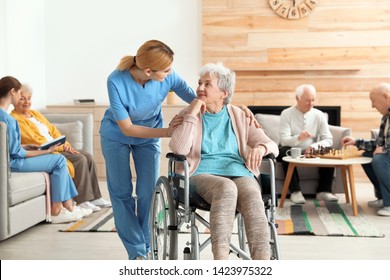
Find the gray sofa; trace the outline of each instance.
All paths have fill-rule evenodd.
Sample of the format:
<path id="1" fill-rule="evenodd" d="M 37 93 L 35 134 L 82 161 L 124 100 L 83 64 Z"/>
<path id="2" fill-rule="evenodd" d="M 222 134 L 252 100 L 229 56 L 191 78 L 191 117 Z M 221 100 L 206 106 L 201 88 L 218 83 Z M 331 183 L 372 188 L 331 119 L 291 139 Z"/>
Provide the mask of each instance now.
<path id="1" fill-rule="evenodd" d="M 318 168 L 311 167 L 307 168 L 298 167 L 298 173 L 300 178 L 302 193 L 312 195 L 316 194 L 316 190 L 318 183 Z M 279 115 L 263 114 L 256 114 L 255 116 L 257 120 L 262 126 L 266 134 L 279 145 L 279 131 L 280 117 Z M 329 125 L 333 138 L 333 148 L 340 149 L 342 145 L 341 140 L 344 136 L 348 136 L 352 133 L 351 129 L 337 126 Z M 285 175 L 281 163 L 276 163 L 275 175 L 276 193 L 281 194 L 285 177 Z M 341 177 L 341 171 L 336 168 L 332 190 L 335 193 L 344 193 L 343 183 Z M 261 172 L 265 173 L 269 172 L 269 166 L 261 166 Z"/>
<path id="2" fill-rule="evenodd" d="M 7 137 L 7 128 L 5 123 L 0 122 L 0 241 L 4 240 L 33 226 L 40 222 L 47 220 L 49 217 L 46 210 L 46 180 L 47 174 L 40 172 L 30 172 L 26 173 L 10 172 L 9 163 L 9 157 Z M 77 149 L 82 149 L 92 154 L 93 152 L 93 118 L 92 114 L 61 114 L 43 113 L 49 121 L 57 126 L 61 132 L 67 136 L 67 140 Z"/>

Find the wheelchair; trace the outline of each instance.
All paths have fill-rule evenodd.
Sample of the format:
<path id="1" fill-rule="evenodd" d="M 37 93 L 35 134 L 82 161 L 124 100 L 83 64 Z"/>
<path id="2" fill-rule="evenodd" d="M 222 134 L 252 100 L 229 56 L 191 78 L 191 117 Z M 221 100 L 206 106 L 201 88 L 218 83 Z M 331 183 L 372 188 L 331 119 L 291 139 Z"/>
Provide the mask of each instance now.
<path id="1" fill-rule="evenodd" d="M 211 242 L 211 237 L 200 243 L 198 225 L 202 225 L 209 229 L 210 226 L 207 220 L 200 215 L 198 210 L 209 211 L 211 206 L 194 192 L 190 192 L 189 179 L 189 167 L 185 156 L 169 153 L 165 156 L 169 159 L 168 164 L 168 177 L 162 176 L 158 178 L 152 198 L 150 212 L 150 229 L 151 259 L 156 260 L 177 260 L 179 247 L 178 244 L 178 234 L 185 232 L 180 229 L 186 224 L 190 232 L 190 239 L 183 251 L 183 260 L 200 260 L 200 254 Z M 274 216 L 276 204 L 275 181 L 275 159 L 272 154 L 263 158 L 262 164 L 268 164 L 270 173 L 261 175 L 260 182 L 262 189 L 262 194 L 270 232 L 270 253 L 271 259 L 276 260 L 280 259 L 279 247 L 277 237 L 277 226 L 274 220 Z M 250 260 L 246 238 L 244 220 L 240 213 L 236 213 L 238 245 L 230 243 L 230 252 L 237 254 L 237 257 L 246 260 Z M 184 174 L 176 173 L 177 164 L 183 164 L 184 168 Z"/>

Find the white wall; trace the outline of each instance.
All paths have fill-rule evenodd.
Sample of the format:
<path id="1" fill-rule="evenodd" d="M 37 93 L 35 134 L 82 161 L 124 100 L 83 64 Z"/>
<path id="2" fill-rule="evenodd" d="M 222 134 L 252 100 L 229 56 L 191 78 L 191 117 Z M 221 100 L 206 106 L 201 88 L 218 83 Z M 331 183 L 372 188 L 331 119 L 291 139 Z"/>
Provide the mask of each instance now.
<path id="1" fill-rule="evenodd" d="M 5 72 L 6 67 L 5 63 L 6 53 L 6 40 L 5 42 L 6 34 L 6 21 L 5 12 L 6 8 L 5 4 L 5 0 L 0 0 L 0 77 L 2 77 Z"/>
<path id="2" fill-rule="evenodd" d="M 0 38 L 5 34 L 5 48 L 0 42 L 0 76 L 13 75 L 23 82 L 28 82 L 34 89 L 33 107 L 41 108 L 49 104 L 72 104 L 75 98 L 93 98 L 99 103 L 107 104 L 106 79 L 109 74 L 116 66 L 122 56 L 135 53 L 140 45 L 150 39 L 159 39 L 168 44 L 175 52 L 174 67 L 179 73 L 194 89 L 197 85 L 198 71 L 201 65 L 201 43 L 200 0 L 145 0 L 141 1 L 129 0 L 66 0 L 0 0 L 0 7 L 6 6 L 5 10 L 0 12 L 0 17 L 6 14 L 5 28 L 2 27 L 0 18 Z"/>
<path id="3" fill-rule="evenodd" d="M 3 28 L 0 26 L 0 65 L 1 63 L 0 72 L 1 77 L 8 75 L 14 76 L 21 82 L 29 82 L 34 89 L 34 101 L 39 108 L 46 104 L 45 81 L 45 46 L 44 42 L 45 36 L 43 32 L 44 28 L 44 0 L 1 0 L 0 9 L 0 15 Z"/>

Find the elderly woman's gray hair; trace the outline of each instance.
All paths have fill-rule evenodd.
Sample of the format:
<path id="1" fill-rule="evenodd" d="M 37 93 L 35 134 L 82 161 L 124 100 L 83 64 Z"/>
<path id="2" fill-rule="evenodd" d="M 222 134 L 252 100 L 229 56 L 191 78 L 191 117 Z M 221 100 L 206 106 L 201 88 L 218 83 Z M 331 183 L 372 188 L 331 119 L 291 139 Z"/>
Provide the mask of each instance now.
<path id="1" fill-rule="evenodd" d="M 299 98 L 301 97 L 305 90 L 307 90 L 312 93 L 313 93 L 315 97 L 316 95 L 316 90 L 314 86 L 310 84 L 303 84 L 299 86 L 298 86 L 295 91 L 296 97 Z"/>
<path id="2" fill-rule="evenodd" d="M 33 89 L 32 88 L 29 84 L 25 83 L 23 83 L 21 87 L 21 88 L 23 92 L 27 92 L 31 94 L 33 93 Z"/>
<path id="3" fill-rule="evenodd" d="M 203 66 L 199 72 L 199 76 L 203 76 L 207 74 L 214 78 L 218 78 L 218 86 L 222 91 L 226 91 L 228 94 L 227 98 L 224 100 L 224 104 L 226 104 L 230 103 L 234 93 L 235 85 L 235 73 L 231 70 L 225 67 L 222 62 L 217 62 L 219 63 L 209 63 Z"/>

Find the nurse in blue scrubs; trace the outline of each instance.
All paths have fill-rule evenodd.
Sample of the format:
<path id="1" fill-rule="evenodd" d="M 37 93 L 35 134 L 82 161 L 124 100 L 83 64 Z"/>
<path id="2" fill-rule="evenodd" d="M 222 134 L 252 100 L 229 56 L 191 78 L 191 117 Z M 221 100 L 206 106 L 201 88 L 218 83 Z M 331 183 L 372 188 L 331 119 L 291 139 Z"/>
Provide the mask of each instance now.
<path id="1" fill-rule="evenodd" d="M 160 165 L 160 137 L 170 137 L 176 126 L 183 120 L 177 116 L 172 120 L 168 128 L 163 128 L 163 119 L 161 105 L 166 96 L 171 89 L 185 102 L 190 103 L 196 96 L 194 92 L 180 76 L 172 69 L 173 57 L 174 53 L 165 43 L 155 40 L 151 40 L 144 43 L 138 50 L 136 56 L 125 56 L 114 71 L 108 77 L 107 86 L 110 105 L 106 111 L 102 121 L 100 130 L 102 151 L 105 159 L 107 182 L 113 209 L 116 229 L 127 251 L 129 259 L 146 259 L 150 249 L 149 209 L 153 190 L 159 175 Z M 136 172 L 136 188 L 137 202 L 132 195 L 133 191 L 132 174 L 130 167 L 130 155 L 132 155 Z"/>

